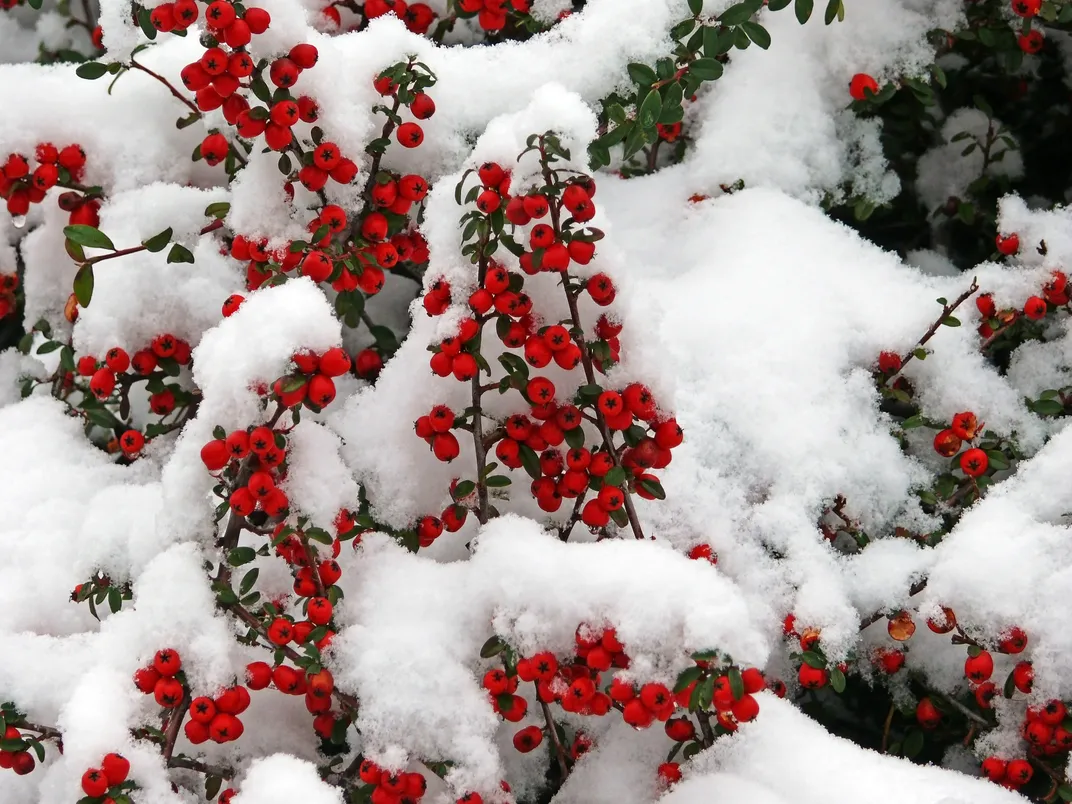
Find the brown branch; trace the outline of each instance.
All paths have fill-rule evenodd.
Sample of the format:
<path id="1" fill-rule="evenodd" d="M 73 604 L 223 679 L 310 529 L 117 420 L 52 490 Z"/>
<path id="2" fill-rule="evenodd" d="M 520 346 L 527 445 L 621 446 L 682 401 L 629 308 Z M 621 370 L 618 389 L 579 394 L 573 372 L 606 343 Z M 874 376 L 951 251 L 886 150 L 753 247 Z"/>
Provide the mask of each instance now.
<path id="1" fill-rule="evenodd" d="M 553 746 L 560 771 L 563 783 L 569 774 L 568 763 L 564 749 L 558 737 L 555 722 L 549 707 L 547 703 L 540 699 L 542 710 L 547 724 L 549 736 Z M 537 686 L 534 681 L 534 686 Z"/>
<path id="2" fill-rule="evenodd" d="M 906 355 L 901 358 L 901 368 L 889 376 L 884 378 L 880 381 L 879 386 L 883 386 L 903 372 L 904 368 L 914 357 L 915 350 L 924 346 L 936 333 L 946 318 L 979 289 L 976 279 L 973 278 L 971 285 L 952 302 L 944 305 L 942 312 L 912 350 Z"/>
<path id="3" fill-rule="evenodd" d="M 191 701 L 189 690 L 185 690 L 180 704 L 172 711 L 165 734 L 165 743 L 163 751 L 163 756 L 166 763 L 170 764 L 177 739 L 180 730 Z"/>
<path id="4" fill-rule="evenodd" d="M 180 93 L 167 79 L 136 61 L 132 58 L 130 62 L 131 67 L 146 73 L 168 88 L 174 97 L 181 101 L 199 117 L 201 117 L 201 112 L 194 103 Z"/>
<path id="5" fill-rule="evenodd" d="M 14 726 L 21 730 L 27 730 L 37 732 L 41 738 L 48 739 L 55 739 L 62 747 L 62 733 L 56 728 L 23 721 L 19 723 L 8 724 Z"/>
<path id="6" fill-rule="evenodd" d="M 577 497 L 569 520 L 562 526 L 558 530 L 559 539 L 564 542 L 568 541 L 570 535 L 575 525 L 580 518 L 583 504 L 587 495 L 587 489 Z"/>
<path id="7" fill-rule="evenodd" d="M 167 764 L 169 768 L 178 768 L 192 770 L 203 774 L 217 776 L 229 780 L 235 777 L 235 772 L 231 767 L 214 765 L 209 764 L 183 756 L 169 758 Z"/>
<path id="8" fill-rule="evenodd" d="M 713 746 L 715 739 L 715 735 L 711 727 L 709 714 L 704 711 L 700 710 L 696 712 L 704 739 L 704 747 L 707 748 Z"/>
<path id="9" fill-rule="evenodd" d="M 111 253 L 94 257 L 84 262 L 85 265 L 91 265 L 108 260 L 147 250 L 146 245 L 139 245 L 139 246 L 118 250 Z M 223 224 L 223 220 L 217 220 L 201 229 L 197 234 L 200 236 L 222 228 Z"/>
<path id="10" fill-rule="evenodd" d="M 887 752 L 888 742 L 892 721 L 896 708 L 894 704 L 891 704 L 887 715 L 884 722 L 880 753 L 884 754 Z"/>

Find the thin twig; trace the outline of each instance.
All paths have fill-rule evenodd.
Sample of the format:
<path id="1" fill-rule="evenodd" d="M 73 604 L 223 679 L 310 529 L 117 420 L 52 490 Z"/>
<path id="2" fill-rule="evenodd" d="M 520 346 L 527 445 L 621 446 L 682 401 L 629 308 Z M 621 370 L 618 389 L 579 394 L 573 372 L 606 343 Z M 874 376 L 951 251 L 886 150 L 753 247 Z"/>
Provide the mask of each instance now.
<path id="1" fill-rule="evenodd" d="M 132 58 L 130 62 L 131 67 L 146 73 L 167 87 L 173 95 L 195 113 L 200 118 L 201 112 L 194 103 L 180 93 L 167 79 L 136 61 Z"/>
<path id="2" fill-rule="evenodd" d="M 138 246 L 119 250 L 107 254 L 94 257 L 85 261 L 84 265 L 93 265 L 108 260 L 147 250 L 146 246 L 142 244 Z M 201 229 L 197 234 L 200 236 L 222 228 L 223 224 L 223 220 L 217 220 Z"/>
<path id="3" fill-rule="evenodd" d="M 878 611 L 861 619 L 859 625 L 859 630 L 863 630 L 873 624 L 886 615 L 884 611 Z M 909 595 L 914 596 L 918 594 L 926 588 L 927 584 L 927 579 L 922 579 L 912 585 L 909 590 Z"/>
<path id="4" fill-rule="evenodd" d="M 185 690 L 182 699 L 177 708 L 172 710 L 165 735 L 165 743 L 163 751 L 163 756 L 166 763 L 170 763 L 177 739 L 180 730 L 191 701 L 189 690 Z"/>
<path id="5" fill-rule="evenodd" d="M 548 704 L 541 699 L 541 706 L 547 725 L 550 739 L 552 743 L 561 773 L 562 781 L 564 781 L 569 773 L 568 763 L 564 749 L 558 737 L 556 725 Z"/>
<path id="6" fill-rule="evenodd" d="M 192 770 L 203 774 L 217 776 L 226 779 L 231 779 L 235 776 L 235 772 L 230 766 L 212 765 L 184 756 L 177 756 L 168 760 L 168 767 Z"/>
<path id="7" fill-rule="evenodd" d="M 915 356 L 915 350 L 924 346 L 936 333 L 946 318 L 979 289 L 977 280 L 973 278 L 971 285 L 951 303 L 945 304 L 942 312 L 912 350 L 906 355 L 901 357 L 901 368 L 896 372 L 882 379 L 879 384 L 881 386 L 885 385 L 903 373 L 904 368 Z"/>

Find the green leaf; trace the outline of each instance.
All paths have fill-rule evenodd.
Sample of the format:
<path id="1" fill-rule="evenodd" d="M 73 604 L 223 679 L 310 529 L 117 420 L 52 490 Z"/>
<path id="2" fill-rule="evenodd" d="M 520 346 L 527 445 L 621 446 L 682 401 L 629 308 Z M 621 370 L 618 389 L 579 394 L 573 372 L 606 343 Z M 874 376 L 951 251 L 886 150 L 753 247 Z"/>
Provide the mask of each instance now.
<path id="1" fill-rule="evenodd" d="M 729 668 L 727 674 L 730 684 L 731 692 L 735 700 L 739 700 L 743 697 L 745 690 L 743 680 L 739 669 L 735 666 Z"/>
<path id="2" fill-rule="evenodd" d="M 761 0 L 744 0 L 731 6 L 718 17 L 723 26 L 735 26 L 750 19 L 762 6 Z"/>
<path id="3" fill-rule="evenodd" d="M 797 19 L 800 24 L 805 24 L 810 17 L 813 9 L 813 0 L 794 0 L 794 11 Z"/>
<path id="4" fill-rule="evenodd" d="M 835 692 L 840 694 L 843 693 L 846 687 L 846 679 L 844 674 L 839 667 L 833 667 L 830 671 L 830 683 Z"/>
<path id="5" fill-rule="evenodd" d="M 223 781 L 222 777 L 210 774 L 205 777 L 205 795 L 206 799 L 210 800 L 214 799 L 219 792 Z"/>
<path id="6" fill-rule="evenodd" d="M 109 588 L 108 597 L 108 601 L 109 607 L 112 613 L 118 612 L 122 606 L 122 596 L 118 588 L 114 587 Z"/>
<path id="7" fill-rule="evenodd" d="M 636 84 L 643 87 L 649 86 L 657 80 L 655 72 L 645 64 L 639 63 L 630 63 L 627 68 L 630 79 Z"/>
<path id="8" fill-rule="evenodd" d="M 207 206 L 204 213 L 206 217 L 214 217 L 219 220 L 221 220 L 228 214 L 230 207 L 230 202 L 216 202 Z"/>
<path id="9" fill-rule="evenodd" d="M 29 743 L 22 739 L 0 739 L 0 750 L 14 753 L 25 750 L 29 747 Z"/>
<path id="10" fill-rule="evenodd" d="M 1072 801 L 1072 787 L 1067 784 L 1060 784 L 1057 789 L 1057 793 L 1060 798 L 1065 801 Z M 1070 6 L 1066 6 L 1067 9 Z"/>
<path id="11" fill-rule="evenodd" d="M 257 581 L 259 574 L 259 568 L 253 568 L 245 574 L 241 580 L 239 590 L 240 595 L 244 596 L 248 594 Z"/>
<path id="12" fill-rule="evenodd" d="M 80 267 L 75 276 L 73 284 L 73 291 L 79 305 L 84 308 L 89 306 L 92 298 L 94 287 L 94 281 L 93 266 L 87 262 Z"/>
<path id="13" fill-rule="evenodd" d="M 960 320 L 953 316 L 948 316 L 943 319 L 941 323 L 946 326 L 953 327 L 957 327 L 961 326 Z"/>
<path id="14" fill-rule="evenodd" d="M 491 658 L 502 652 L 508 645 L 497 636 L 493 636 L 484 643 L 480 650 L 480 654 L 481 658 Z"/>
<path id="15" fill-rule="evenodd" d="M 468 480 L 463 480 L 456 485 L 452 493 L 452 498 L 456 501 L 465 498 L 475 490 L 475 482 Z"/>
<path id="16" fill-rule="evenodd" d="M 75 71 L 78 77 L 89 80 L 95 80 L 103 76 L 108 73 L 108 66 L 102 63 L 90 61 L 82 64 Z"/>
<path id="17" fill-rule="evenodd" d="M 1059 415 L 1064 411 L 1064 407 L 1060 402 L 1050 399 L 1041 399 L 1033 402 L 1029 401 L 1028 405 L 1031 410 L 1037 414 L 1045 416 L 1054 416 Z"/>
<path id="18" fill-rule="evenodd" d="M 770 35 L 763 26 L 754 22 L 749 21 L 741 23 L 740 27 L 752 41 L 758 46 L 763 49 L 769 48 L 771 41 Z M 840 0 L 835 0 L 835 2 L 840 2 Z"/>
<path id="19" fill-rule="evenodd" d="M 702 11 L 703 7 L 703 0 L 688 0 L 688 4 L 689 8 L 691 14 L 695 15 L 699 15 Z"/>
<path id="20" fill-rule="evenodd" d="M 812 651 L 804 651 L 801 655 L 803 662 L 809 666 L 818 669 L 824 669 L 826 666 L 826 661 L 816 653 Z"/>
<path id="21" fill-rule="evenodd" d="M 109 237 L 95 227 L 81 224 L 65 226 L 63 230 L 65 237 L 73 242 L 86 247 L 105 249 L 115 251 L 115 247 Z"/>
<path id="22" fill-rule="evenodd" d="M 903 743 L 902 749 L 905 757 L 910 758 L 914 757 L 919 754 L 923 748 L 925 740 L 923 732 L 918 729 L 912 729 L 908 734 Z"/>
<path id="23" fill-rule="evenodd" d="M 829 26 L 835 19 L 839 17 L 843 18 L 844 13 L 842 0 L 829 0 L 824 15 L 824 23 Z"/>
<path id="24" fill-rule="evenodd" d="M 194 263 L 194 258 L 192 253 L 185 247 L 177 243 L 172 246 L 167 258 L 167 263 Z"/>
<path id="25" fill-rule="evenodd" d="M 523 466 L 528 474 L 535 480 L 538 480 L 542 475 L 539 458 L 535 451 L 530 447 L 524 444 L 520 444 L 520 456 Z"/>
<path id="26" fill-rule="evenodd" d="M 672 691 L 676 694 L 681 692 L 691 684 L 699 679 L 703 673 L 703 669 L 697 666 L 693 666 L 688 668 L 680 673 Z"/>
<path id="27" fill-rule="evenodd" d="M 646 129 L 651 128 L 655 126 L 662 110 L 662 101 L 659 92 L 651 90 L 640 104 L 637 119 L 640 126 Z"/>
<path id="28" fill-rule="evenodd" d="M 716 80 L 721 77 L 723 70 L 722 64 L 713 58 L 706 57 L 698 59 L 690 64 L 689 69 L 690 74 L 702 80 L 707 81 Z"/>
<path id="29" fill-rule="evenodd" d="M 239 566 L 253 561 L 256 557 L 256 552 L 254 548 L 246 546 L 233 548 L 229 551 L 227 559 L 228 563 L 233 566 Z"/>
<path id="30" fill-rule="evenodd" d="M 770 0 L 767 6 L 770 11 L 778 11 L 787 7 L 793 0 Z"/>
<path id="31" fill-rule="evenodd" d="M 626 478 L 626 474 L 625 469 L 620 466 L 616 466 L 607 472 L 603 479 L 604 485 L 619 487 L 623 484 Z"/>
<path id="32" fill-rule="evenodd" d="M 170 242 L 173 232 L 172 228 L 170 227 L 142 242 L 142 244 L 150 253 L 156 253 L 163 250 L 166 245 Z"/>
<path id="33" fill-rule="evenodd" d="M 999 450 L 986 450 L 989 466 L 997 470 L 1003 470 L 1009 468 L 1009 463 L 1007 458 L 1004 453 Z"/>
<path id="34" fill-rule="evenodd" d="M 333 544 L 334 540 L 324 529 L 313 527 L 305 530 L 304 532 L 306 537 L 311 540 L 322 544 L 329 545 Z"/>
<path id="35" fill-rule="evenodd" d="M 665 491 L 658 480 L 645 478 L 638 481 L 638 485 L 641 487 L 656 499 L 661 500 L 666 499 Z"/>
<path id="36" fill-rule="evenodd" d="M 509 486 L 512 482 L 511 478 L 501 475 L 497 475 L 486 478 L 486 486 L 493 488 L 499 488 Z"/>

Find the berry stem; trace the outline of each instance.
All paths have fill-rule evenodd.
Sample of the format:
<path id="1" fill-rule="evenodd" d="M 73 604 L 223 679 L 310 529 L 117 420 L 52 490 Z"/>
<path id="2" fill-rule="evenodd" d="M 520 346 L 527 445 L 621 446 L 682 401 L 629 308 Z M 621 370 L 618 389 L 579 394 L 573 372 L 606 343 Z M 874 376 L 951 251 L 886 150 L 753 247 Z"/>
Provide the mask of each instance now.
<path id="1" fill-rule="evenodd" d="M 178 706 L 172 712 L 165 734 L 165 744 L 163 750 L 163 756 L 166 764 L 170 764 L 179 732 L 191 701 L 190 691 L 184 689 L 183 697 Z"/>
<path id="2" fill-rule="evenodd" d="M 553 746 L 561 775 L 560 785 L 564 782 L 569 773 L 569 769 L 565 752 L 563 747 L 558 737 L 556 725 L 548 704 L 541 699 L 541 707 L 544 715 L 548 730 L 549 738 Z"/>
<path id="3" fill-rule="evenodd" d="M 562 526 L 558 530 L 559 539 L 564 542 L 568 541 L 573 528 L 580 519 L 582 508 L 587 496 L 587 488 L 576 499 L 572 513 L 569 520 Z"/>
<path id="4" fill-rule="evenodd" d="M 139 246 L 118 250 L 108 254 L 97 256 L 85 261 L 84 265 L 93 265 L 108 260 L 147 250 L 146 245 L 137 245 Z M 216 220 L 201 229 L 197 234 L 200 236 L 222 228 L 223 224 L 223 220 Z"/>
<path id="5" fill-rule="evenodd" d="M 884 722 L 880 753 L 884 754 L 887 752 L 889 736 L 893 717 L 896 710 L 896 705 L 891 703 L 890 707 Z"/>
<path id="6" fill-rule="evenodd" d="M 486 524 L 489 517 L 489 497 L 486 479 L 486 447 L 483 431 L 483 415 L 481 401 L 483 390 L 480 380 L 479 368 L 471 380 L 473 417 L 473 425 L 472 429 L 476 462 L 476 487 L 478 499 L 478 506 L 475 514 L 480 524 Z M 490 226 L 487 226 L 480 240 L 478 252 L 478 278 L 479 286 L 483 287 L 486 277 L 488 258 L 486 252 L 489 238 Z M 477 336 L 478 342 L 482 335 L 484 322 L 480 321 Z"/>
<path id="7" fill-rule="evenodd" d="M 566 270 L 562 276 L 562 284 L 570 312 L 573 327 L 579 334 L 584 332 L 574 293 L 570 289 L 570 275 Z M 613 444 L 613 439 L 602 413 L 595 407 L 596 422 L 602 436 L 606 448 L 616 468 L 621 466 L 618 454 Z M 626 487 L 624 497 L 624 505 L 632 532 L 637 540 L 642 540 L 644 536 L 632 500 L 631 492 Z M 539 152 L 545 187 L 550 189 L 555 187 L 556 182 L 548 160 L 545 135 L 540 135 L 539 140 Z M 590 353 L 583 336 L 576 339 L 581 353 L 581 359 L 587 383 L 591 385 L 597 385 Z M 557 203 L 551 203 L 549 211 L 556 239 L 561 239 L 561 229 L 559 211 Z"/>
<path id="8" fill-rule="evenodd" d="M 192 770 L 207 775 L 215 776 L 230 780 L 235 777 L 235 772 L 230 766 L 212 765 L 205 763 L 183 756 L 177 756 L 168 760 L 168 767 Z"/>
<path id="9" fill-rule="evenodd" d="M 195 104 L 180 93 L 167 79 L 131 58 L 130 65 L 133 68 L 144 72 L 168 88 L 174 97 L 175 97 L 187 106 L 198 118 L 202 117 L 201 112 Z"/>
<path id="10" fill-rule="evenodd" d="M 715 736 L 710 723 L 710 718 L 708 713 L 699 709 L 696 713 L 704 739 L 703 742 L 704 747 L 707 748 L 714 744 Z"/>

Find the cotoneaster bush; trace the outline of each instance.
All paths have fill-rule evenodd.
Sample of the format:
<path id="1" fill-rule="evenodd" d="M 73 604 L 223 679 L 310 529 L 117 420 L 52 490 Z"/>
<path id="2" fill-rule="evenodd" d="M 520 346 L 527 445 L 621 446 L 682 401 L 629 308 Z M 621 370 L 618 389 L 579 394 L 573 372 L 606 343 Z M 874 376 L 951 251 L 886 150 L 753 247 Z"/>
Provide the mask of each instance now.
<path id="1" fill-rule="evenodd" d="M 0 421 L 7 588 L 0 590 L 0 794 L 11 804 L 573 802 L 887 800 L 890 788 L 912 801 L 1072 801 L 1072 649 L 1067 632 L 1070 390 L 1068 161 L 1062 152 L 1072 6 L 1057 2 L 855 1 L 495 0 L 231 3 L 18 0 L 0 11 L 0 198 Z"/>

